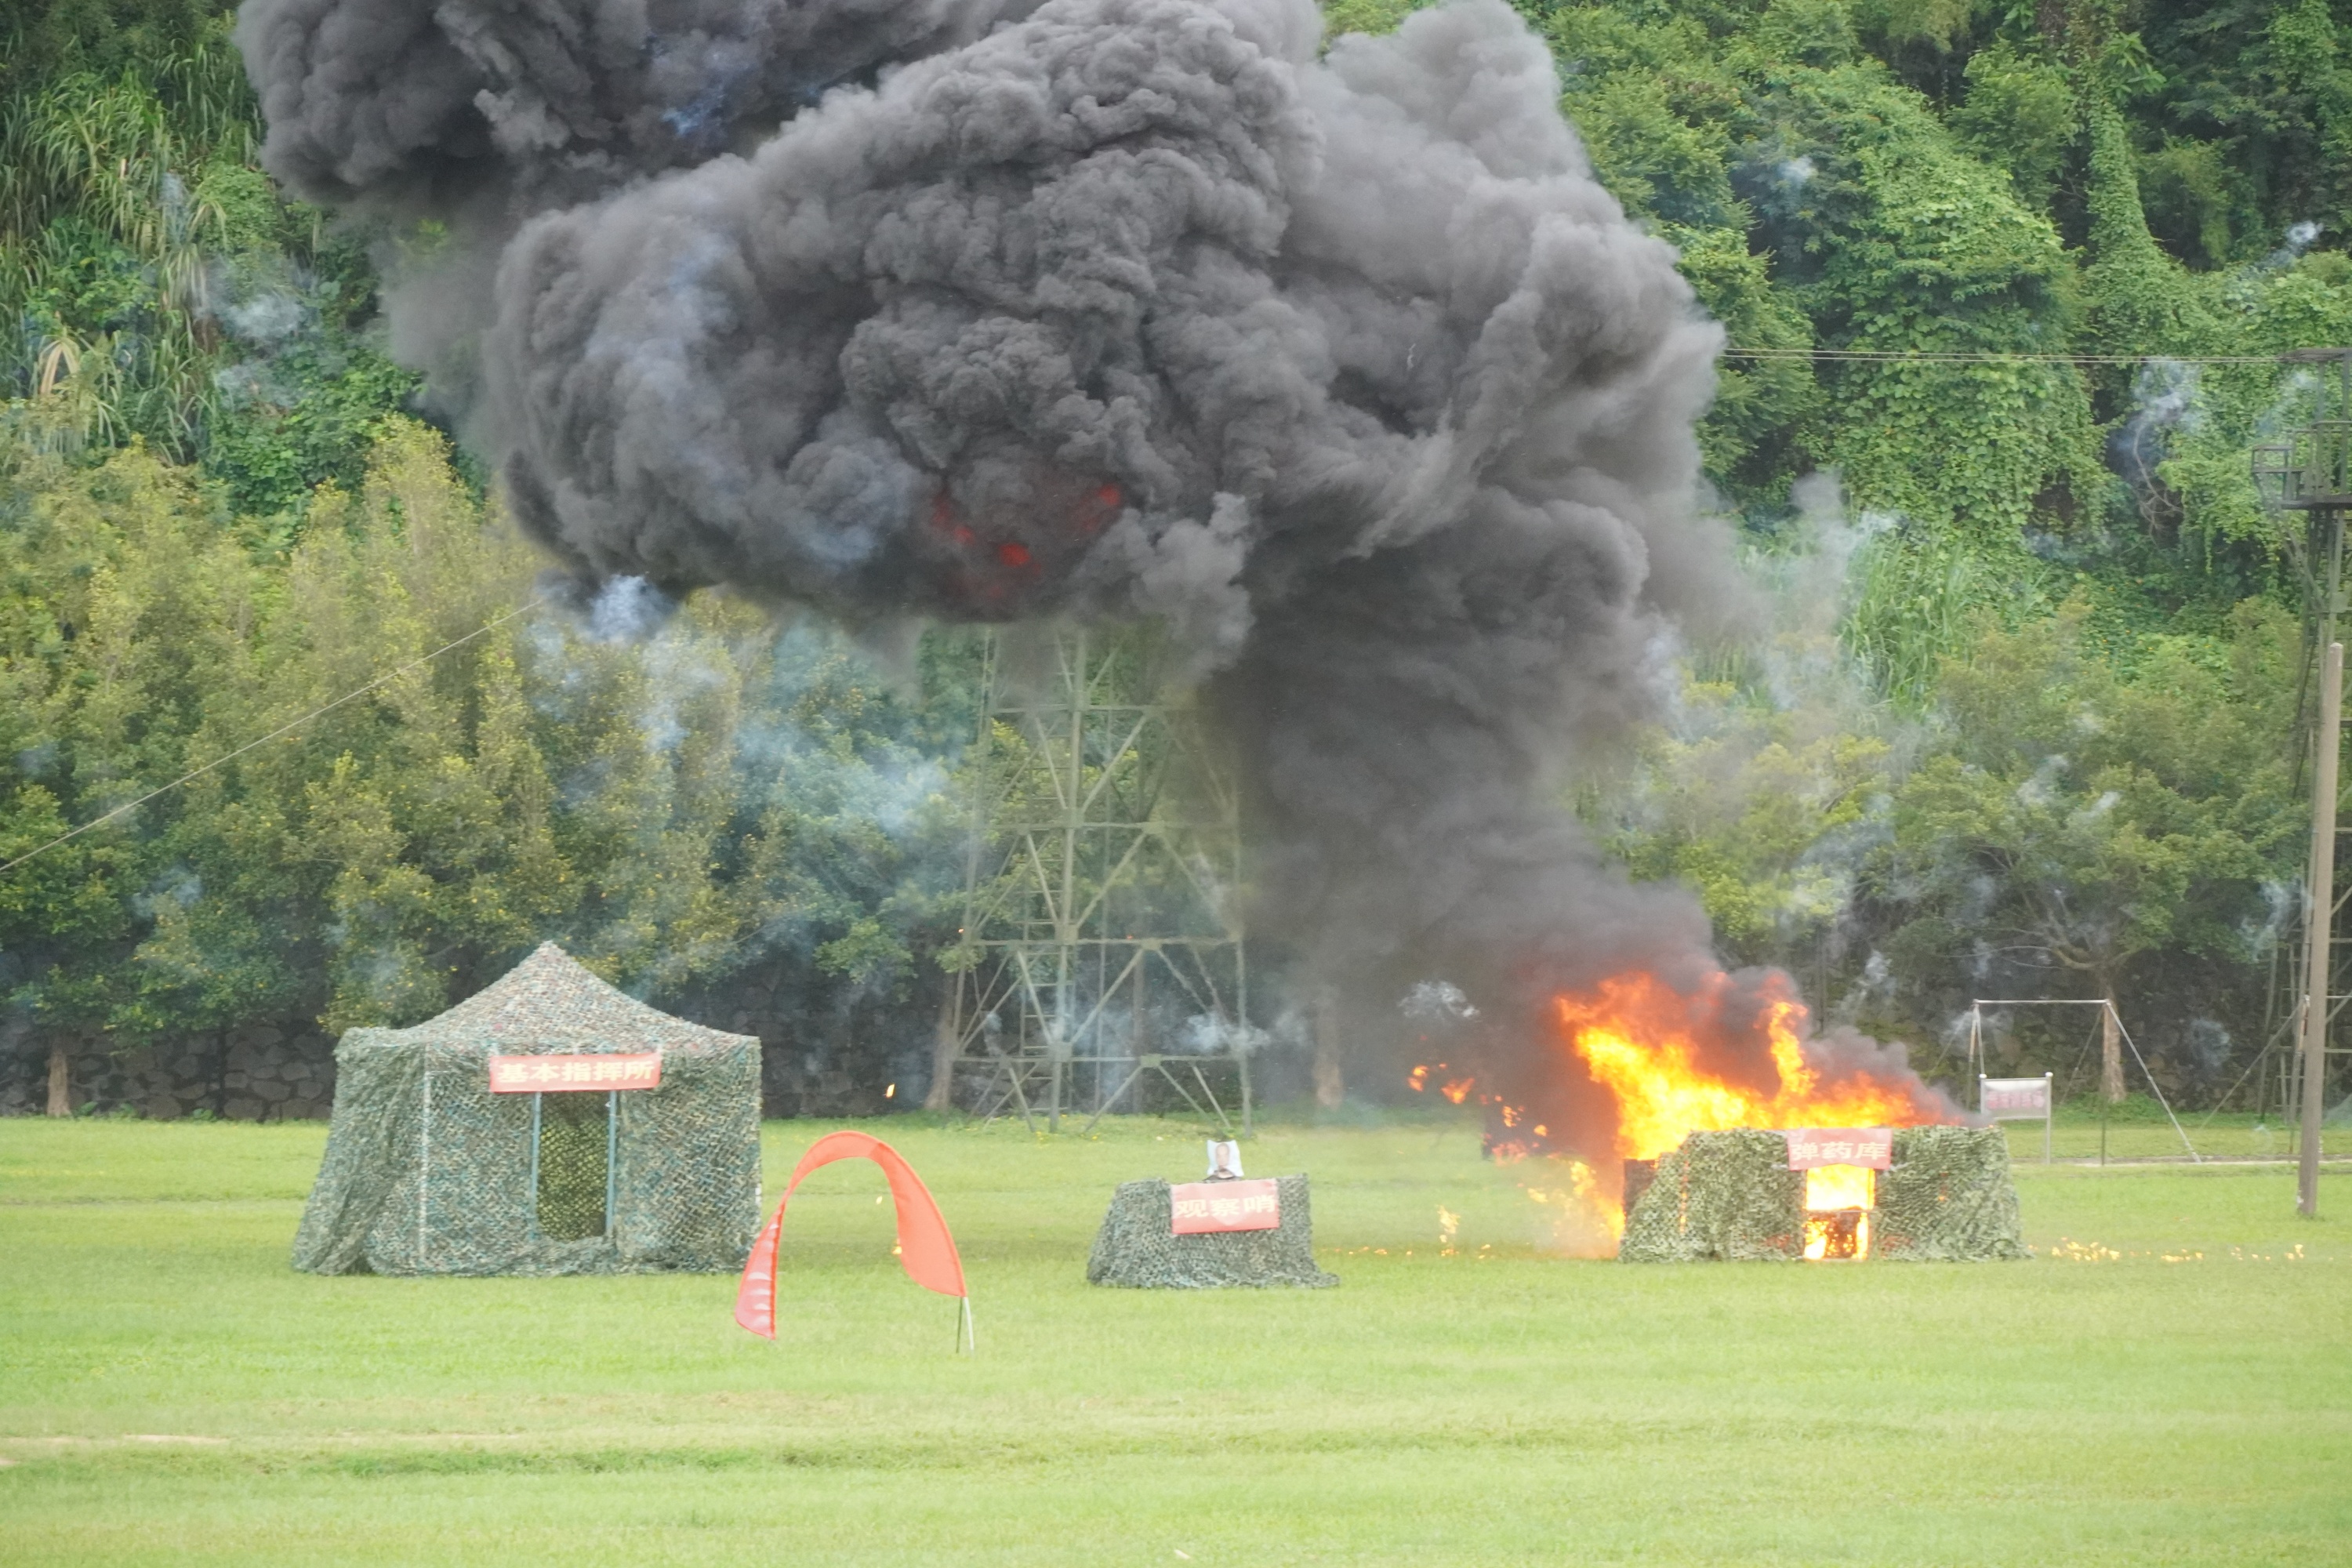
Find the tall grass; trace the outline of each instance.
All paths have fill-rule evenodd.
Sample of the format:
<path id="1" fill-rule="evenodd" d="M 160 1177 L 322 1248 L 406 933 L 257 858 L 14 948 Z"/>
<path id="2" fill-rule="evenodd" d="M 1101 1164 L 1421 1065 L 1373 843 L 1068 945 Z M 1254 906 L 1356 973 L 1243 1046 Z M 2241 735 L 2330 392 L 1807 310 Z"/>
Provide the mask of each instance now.
<path id="1" fill-rule="evenodd" d="M 1880 690 L 1900 704 L 1917 710 L 1931 700 L 1940 660 L 1962 651 L 1981 615 L 2013 613 L 2021 590 L 2031 596 L 2015 562 L 1987 560 L 1981 545 L 1906 527 L 1880 531 L 1856 552 L 1849 579 L 1850 605 L 1841 627 L 1844 642 Z"/>
<path id="2" fill-rule="evenodd" d="M 210 323 L 207 288 L 213 258 L 226 240 L 225 214 L 206 195 L 203 171 L 217 159 L 243 164 L 254 156 L 258 115 L 223 16 L 184 47 L 118 72 L 73 70 L 19 91 L 0 105 L 0 310 L 15 331 L 0 342 L 0 374 L 19 396 L 58 399 L 51 422 L 72 429 L 77 445 L 109 446 L 138 431 L 187 456 L 210 412 L 217 335 Z M 105 325 L 61 321 L 42 303 L 74 286 L 79 272 L 105 260 L 93 247 L 118 247 L 140 270 L 152 304 L 136 319 Z"/>

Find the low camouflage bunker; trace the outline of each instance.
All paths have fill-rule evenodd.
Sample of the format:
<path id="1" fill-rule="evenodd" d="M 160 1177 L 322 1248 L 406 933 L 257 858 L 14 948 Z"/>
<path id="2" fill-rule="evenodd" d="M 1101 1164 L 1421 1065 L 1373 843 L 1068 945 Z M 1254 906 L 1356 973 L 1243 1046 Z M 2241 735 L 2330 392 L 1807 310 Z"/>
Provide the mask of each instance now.
<path id="1" fill-rule="evenodd" d="M 759 1228 L 759 1041 L 677 1020 L 614 989 L 550 942 L 477 995 L 412 1028 L 354 1028 L 338 1044 L 336 1096 L 327 1150 L 294 1243 L 293 1267 L 309 1272 L 413 1275 L 553 1275 L 738 1270 Z M 523 1058 L 504 1065 L 506 1092 L 492 1091 L 492 1061 L 498 1058 Z"/>
<path id="2" fill-rule="evenodd" d="M 1308 1178 L 1302 1173 L 1276 1177 L 1280 1219 L 1274 1228 L 1211 1234 L 1173 1234 L 1172 1186 L 1160 1178 L 1119 1184 L 1089 1255 L 1087 1278 L 1091 1284 L 1149 1289 L 1198 1289 L 1287 1286 L 1319 1288 L 1339 1284 L 1338 1278 L 1320 1269 L 1314 1261 Z"/>
<path id="3" fill-rule="evenodd" d="M 1617 1255 L 1623 1261 L 1798 1260 L 1807 1257 L 1808 1221 L 1835 1258 L 1840 1239 L 1852 1246 L 1857 1217 L 1866 1223 L 1864 1257 L 1918 1260 L 1981 1260 L 2027 1258 L 2005 1137 L 1998 1128 L 1926 1126 L 1895 1129 L 1889 1167 L 1874 1173 L 1864 1211 L 1808 1212 L 1807 1171 L 1789 1169 L 1788 1140 L 1781 1132 L 1752 1130 L 1695 1132 L 1655 1163 L 1628 1162 L 1626 1225 Z"/>

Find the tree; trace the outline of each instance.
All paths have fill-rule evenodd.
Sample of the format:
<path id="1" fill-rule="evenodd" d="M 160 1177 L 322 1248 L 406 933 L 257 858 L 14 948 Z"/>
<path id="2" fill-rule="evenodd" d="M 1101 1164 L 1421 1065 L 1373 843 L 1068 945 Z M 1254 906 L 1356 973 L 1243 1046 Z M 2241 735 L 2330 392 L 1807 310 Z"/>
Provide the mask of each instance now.
<path id="1" fill-rule="evenodd" d="M 1986 626 L 1968 658 L 1948 660 L 1940 686 L 1953 745 L 1922 764 L 1894 795 L 1892 838 L 1871 864 L 1872 890 L 1897 915 L 1888 945 L 1923 989 L 1957 988 L 1963 977 L 2118 996 L 2138 965 L 2164 952 L 2246 962 L 2263 921 L 2265 883 L 2287 876 L 2300 842 L 2284 744 L 2291 714 L 2294 627 L 2279 610 L 2254 601 L 2239 608 L 2223 640 L 2152 637 L 2125 669 L 2100 657 L 2087 605 L 2078 599 L 2014 632 Z"/>

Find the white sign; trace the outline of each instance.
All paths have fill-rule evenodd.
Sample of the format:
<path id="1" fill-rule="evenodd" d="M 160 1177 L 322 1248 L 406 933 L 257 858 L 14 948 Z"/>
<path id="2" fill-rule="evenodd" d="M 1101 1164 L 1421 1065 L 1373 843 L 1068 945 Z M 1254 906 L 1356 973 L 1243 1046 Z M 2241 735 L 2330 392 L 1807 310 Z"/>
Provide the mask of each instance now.
<path id="1" fill-rule="evenodd" d="M 1994 1122 L 2005 1120 L 2042 1120 L 2044 1123 L 2044 1163 L 2052 1161 L 2054 1116 L 2054 1095 L 2052 1074 L 2044 1074 L 2038 1078 L 1995 1079 L 1979 1076 L 1979 1113 Z"/>
<path id="2" fill-rule="evenodd" d="M 2041 1119 L 2051 1110 L 2051 1079 L 2044 1076 L 2021 1079 L 1982 1079 L 1981 1111 L 1995 1118 Z"/>

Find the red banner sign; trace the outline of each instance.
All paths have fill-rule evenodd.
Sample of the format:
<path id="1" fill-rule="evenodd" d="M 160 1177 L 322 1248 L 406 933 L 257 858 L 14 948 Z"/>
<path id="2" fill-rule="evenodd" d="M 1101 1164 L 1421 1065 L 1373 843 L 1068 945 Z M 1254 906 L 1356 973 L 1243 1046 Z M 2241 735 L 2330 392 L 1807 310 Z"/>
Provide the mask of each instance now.
<path id="1" fill-rule="evenodd" d="M 654 1089 L 660 1085 L 661 1059 L 659 1052 L 624 1054 L 496 1056 L 489 1058 L 489 1088 L 495 1093 L 593 1091 Z"/>
<path id="2" fill-rule="evenodd" d="M 1181 1235 L 1252 1231 L 1278 1228 L 1280 1222 L 1278 1184 L 1271 1179 L 1194 1183 L 1171 1186 L 1171 1234 Z"/>
<path id="3" fill-rule="evenodd" d="M 1832 1165 L 1853 1165 L 1882 1170 L 1890 1168 L 1893 1130 L 1889 1128 L 1788 1130 L 1784 1134 L 1788 1150 L 1788 1169 L 1809 1170 Z"/>

